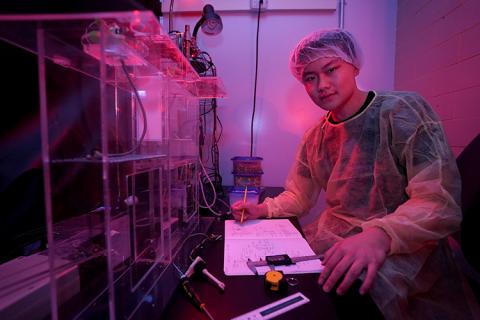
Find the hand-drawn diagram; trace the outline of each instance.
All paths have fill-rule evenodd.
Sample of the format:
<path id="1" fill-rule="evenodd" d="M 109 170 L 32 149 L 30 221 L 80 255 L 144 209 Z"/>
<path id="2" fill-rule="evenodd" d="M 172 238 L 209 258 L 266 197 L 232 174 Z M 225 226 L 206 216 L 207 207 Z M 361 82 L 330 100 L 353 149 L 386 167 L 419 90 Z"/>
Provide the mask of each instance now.
<path id="1" fill-rule="evenodd" d="M 300 232 L 286 219 L 277 219 L 273 220 L 248 220 L 243 223 L 242 224 L 236 221 L 230 220 L 225 221 L 225 239 L 275 239 L 280 238 L 284 239 L 287 238 L 302 238 Z"/>
<path id="2" fill-rule="evenodd" d="M 314 253 L 306 241 L 288 220 L 263 220 L 259 221 L 246 221 L 251 223 L 247 224 L 245 223 L 239 226 L 235 221 L 225 221 L 224 271 L 226 275 L 252 275 L 253 273 L 246 265 L 247 260 L 257 261 L 264 258 L 268 255 L 288 254 L 291 257 L 313 255 Z M 302 262 L 288 266 L 278 266 L 275 270 L 282 270 L 285 274 L 302 273 L 313 273 L 320 272 L 323 268 L 319 260 L 311 260 Z M 270 270 L 269 267 L 256 268 L 260 275 Z M 252 223 L 253 222 L 262 222 L 260 223 Z"/>

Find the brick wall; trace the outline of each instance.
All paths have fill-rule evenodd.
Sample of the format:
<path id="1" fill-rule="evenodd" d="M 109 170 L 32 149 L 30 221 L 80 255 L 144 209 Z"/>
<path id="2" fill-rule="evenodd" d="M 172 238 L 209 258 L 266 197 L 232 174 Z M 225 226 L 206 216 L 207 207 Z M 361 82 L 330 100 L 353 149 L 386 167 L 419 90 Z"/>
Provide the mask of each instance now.
<path id="1" fill-rule="evenodd" d="M 480 131 L 480 0 L 398 0 L 396 44 L 395 75 L 395 90 L 403 90 L 416 91 L 423 95 L 431 104 L 442 120 L 449 143 L 457 156 Z"/>

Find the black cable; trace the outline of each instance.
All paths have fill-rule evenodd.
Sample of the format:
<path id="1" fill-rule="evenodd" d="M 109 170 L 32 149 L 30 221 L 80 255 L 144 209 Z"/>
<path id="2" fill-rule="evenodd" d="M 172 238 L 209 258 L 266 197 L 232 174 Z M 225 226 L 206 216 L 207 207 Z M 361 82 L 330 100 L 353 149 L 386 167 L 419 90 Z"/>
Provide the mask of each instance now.
<path id="1" fill-rule="evenodd" d="M 259 0 L 259 5 L 257 19 L 257 23 L 256 44 L 256 54 L 255 75 L 254 87 L 253 102 L 253 108 L 251 121 L 250 136 L 250 157 L 254 156 L 253 155 L 253 132 L 254 120 L 256 108 L 256 101 L 257 81 L 258 67 L 258 63 L 259 31 L 261 9 L 263 2 L 263 0 Z"/>
<path id="2" fill-rule="evenodd" d="M 194 262 L 195 257 L 199 256 L 197 255 L 198 251 L 204 247 L 207 241 L 212 242 L 216 241 L 222 238 L 222 235 L 210 233 L 211 234 L 206 235 L 206 237 L 201 240 L 196 246 L 191 249 L 189 256 L 190 261 Z"/>
<path id="3" fill-rule="evenodd" d="M 109 154 L 109 156 L 114 157 L 118 157 L 127 155 L 132 153 L 136 151 L 141 145 L 146 135 L 147 129 L 147 116 L 142 102 L 139 95 L 138 91 L 128 73 L 128 71 L 125 64 L 123 60 L 120 60 L 123 72 L 124 72 L 127 79 L 130 85 L 134 92 L 136 99 L 137 100 L 142 114 L 143 120 L 143 129 L 142 134 L 138 142 L 131 150 L 121 153 Z"/>
<path id="4" fill-rule="evenodd" d="M 223 193 L 223 188 L 221 187 L 222 179 L 219 168 L 219 152 L 218 143 L 223 131 L 223 127 L 217 113 L 217 100 L 213 98 L 209 100 L 202 100 L 201 104 L 202 110 L 200 114 L 202 135 L 203 137 L 207 136 L 208 129 L 207 124 L 207 115 L 212 114 L 213 123 L 211 135 L 210 158 L 211 166 L 207 165 L 208 161 L 203 158 L 204 153 L 202 149 L 200 152 L 201 158 L 205 165 L 205 169 L 208 170 L 205 177 L 202 178 L 202 182 L 208 183 L 207 177 L 210 178 L 215 189 Z M 212 76 L 216 76 L 216 68 L 209 54 L 202 50 L 197 57 L 198 61 L 204 61 L 207 66 L 207 70 L 203 74 L 205 77 L 209 70 Z M 219 125 L 221 129 L 220 134 L 218 134 L 218 129 Z M 207 105 L 209 105 L 209 109 L 207 111 Z"/>
<path id="5" fill-rule="evenodd" d="M 210 108 L 210 109 L 201 113 L 201 116 L 204 116 L 208 114 L 213 111 L 213 107 Z"/>
<path id="6" fill-rule="evenodd" d="M 209 71 L 211 72 L 210 76 L 215 76 L 216 74 L 216 69 L 214 64 L 213 64 L 211 56 L 206 52 L 204 51 L 200 51 L 195 57 L 191 58 L 191 63 L 197 67 L 199 67 L 199 63 L 201 65 L 202 69 L 196 69 L 197 73 L 198 71 L 201 76 L 209 76 Z"/>
<path id="7" fill-rule="evenodd" d="M 213 98 L 211 99 L 205 99 L 200 101 L 200 105 L 201 111 L 199 115 L 200 121 L 200 140 L 203 144 L 199 144 L 199 152 L 200 158 L 206 170 L 205 174 L 200 176 L 200 183 L 205 184 L 212 183 L 214 189 L 217 195 L 223 194 L 222 182 L 222 178 L 220 174 L 219 163 L 219 151 L 218 144 L 222 135 L 223 127 L 217 113 L 217 100 Z M 215 77 L 217 75 L 216 68 L 209 53 L 204 51 L 200 51 L 190 60 L 195 62 L 197 67 L 201 68 L 200 76 L 206 77 L 209 76 Z M 213 198 L 213 193 L 205 194 L 205 198 Z M 207 126 L 212 124 L 211 129 Z M 217 131 L 220 126 L 220 132 Z M 204 189 L 210 191 L 210 188 Z M 209 148 L 209 152 L 205 150 Z"/>
<path id="8" fill-rule="evenodd" d="M 218 121 L 220 127 L 220 131 L 219 136 L 217 140 L 217 142 L 219 142 L 221 137 L 223 133 L 223 124 L 221 122 L 219 117 L 217 117 L 217 121 Z"/>
<path id="9" fill-rule="evenodd" d="M 212 145 L 212 162 L 215 161 L 216 161 L 216 158 L 214 157 L 213 150 L 215 146 L 216 148 L 217 142 L 216 138 L 217 120 L 217 109 L 216 98 L 212 99 L 213 120 L 213 126 Z M 218 150 L 218 148 L 215 149 Z"/>
<path id="10" fill-rule="evenodd" d="M 174 0 L 170 0 L 169 14 L 168 18 L 169 16 L 169 33 L 172 32 L 172 14 L 174 2 Z"/>
<path id="11" fill-rule="evenodd" d="M 210 157 L 211 157 L 212 167 L 207 168 L 213 172 L 207 173 L 208 177 L 212 178 L 212 183 L 214 186 L 215 190 L 223 191 L 221 186 L 222 180 L 219 169 L 219 150 L 218 146 L 219 138 L 217 132 L 218 132 L 217 128 L 217 124 L 219 120 L 217 113 L 217 99 L 213 98 L 210 103 L 211 103 L 211 107 L 209 111 L 212 113 L 213 124 L 211 140 Z M 205 130 L 206 128 L 206 113 L 205 111 L 203 117 L 205 120 Z"/>
<path id="12" fill-rule="evenodd" d="M 219 166 L 220 168 L 219 151 L 218 144 L 222 135 L 223 131 L 223 126 L 218 115 L 216 111 L 217 107 L 217 101 L 218 100 L 214 99 L 214 103 L 215 107 L 214 112 L 214 120 L 216 124 L 218 121 L 218 125 L 220 128 L 220 130 L 217 137 L 217 125 L 215 125 L 214 145 L 213 147 L 214 151 L 216 164 L 215 169 L 215 173 L 216 189 L 220 191 L 220 193 L 223 193 L 222 182 L 222 175 L 221 177 Z"/>

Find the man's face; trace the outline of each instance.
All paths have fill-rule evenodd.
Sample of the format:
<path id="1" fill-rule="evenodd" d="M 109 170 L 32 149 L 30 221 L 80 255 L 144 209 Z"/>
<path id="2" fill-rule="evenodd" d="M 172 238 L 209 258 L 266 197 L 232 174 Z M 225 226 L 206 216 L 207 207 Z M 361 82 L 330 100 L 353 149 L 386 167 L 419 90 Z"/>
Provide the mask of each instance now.
<path id="1" fill-rule="evenodd" d="M 354 93 L 358 90 L 355 79 L 358 74 L 358 69 L 341 59 L 325 57 L 316 60 L 306 66 L 302 77 L 302 81 L 308 94 L 315 103 L 324 110 L 331 111 L 335 114 L 337 112 L 341 112 L 350 103 L 353 98 Z"/>

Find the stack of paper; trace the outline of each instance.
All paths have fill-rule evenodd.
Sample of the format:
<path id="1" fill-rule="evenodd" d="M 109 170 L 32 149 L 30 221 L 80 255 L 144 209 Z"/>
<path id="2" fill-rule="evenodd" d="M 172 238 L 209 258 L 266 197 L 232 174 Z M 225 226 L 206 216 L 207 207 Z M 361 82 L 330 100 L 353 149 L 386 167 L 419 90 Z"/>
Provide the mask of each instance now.
<path id="1" fill-rule="evenodd" d="M 247 267 L 247 260 L 257 261 L 261 259 L 264 260 L 267 255 L 274 255 L 287 254 L 291 257 L 308 256 L 315 254 L 306 241 L 299 232 L 288 219 L 270 219 L 266 220 L 248 220 L 241 224 L 237 221 L 229 220 L 225 221 L 224 271 L 226 275 L 251 275 L 255 274 Z M 283 271 L 285 274 L 306 273 L 317 273 L 322 271 L 323 267 L 319 259 L 301 262 L 288 266 L 276 266 L 275 269 Z M 263 274 L 271 269 L 268 267 L 261 267 L 257 268 L 258 274 Z"/>

